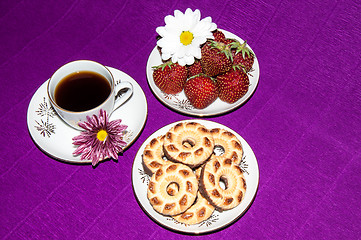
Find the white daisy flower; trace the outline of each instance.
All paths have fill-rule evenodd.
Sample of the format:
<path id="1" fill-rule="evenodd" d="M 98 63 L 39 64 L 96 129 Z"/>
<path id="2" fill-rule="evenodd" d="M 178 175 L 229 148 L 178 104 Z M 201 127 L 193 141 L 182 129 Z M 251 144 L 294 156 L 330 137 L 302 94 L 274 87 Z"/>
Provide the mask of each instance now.
<path id="1" fill-rule="evenodd" d="M 209 38 L 214 39 L 212 32 L 217 29 L 217 25 L 213 23 L 211 17 L 207 17 L 201 20 L 200 19 L 200 11 L 197 9 L 193 12 L 189 7 L 184 14 L 178 10 L 174 10 L 174 16 L 170 15 L 166 16 L 164 20 L 166 25 L 165 26 L 157 27 L 156 32 L 162 37 L 157 41 L 157 45 L 161 48 L 161 56 L 163 60 L 171 59 L 173 63 L 179 62 L 178 63 L 183 66 L 193 64 L 195 60 L 194 58 L 201 59 L 201 45 L 206 42 Z"/>

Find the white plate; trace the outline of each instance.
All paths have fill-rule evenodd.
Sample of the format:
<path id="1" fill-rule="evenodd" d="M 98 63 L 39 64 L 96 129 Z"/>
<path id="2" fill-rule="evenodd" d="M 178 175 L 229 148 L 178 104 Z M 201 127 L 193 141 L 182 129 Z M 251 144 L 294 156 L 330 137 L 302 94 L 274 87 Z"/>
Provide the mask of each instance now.
<path id="1" fill-rule="evenodd" d="M 69 126 L 58 116 L 53 108 L 52 108 L 47 95 L 47 85 L 49 80 L 46 80 L 35 93 L 32 98 L 29 105 L 27 115 L 27 121 L 28 129 L 32 138 L 36 145 L 53 158 L 67 162 L 76 163 L 91 163 L 91 160 L 81 160 L 79 156 L 75 156 L 71 153 L 75 152 L 76 146 L 71 143 L 73 143 L 72 138 L 80 134 L 80 132 Z M 133 86 L 133 96 L 119 108 L 112 113 L 110 120 L 118 119 L 122 119 L 122 124 L 128 125 L 124 139 L 127 144 L 124 149 L 133 143 L 140 133 L 144 126 L 147 116 L 147 102 L 143 91 L 136 81 L 123 72 L 114 68 L 108 67 L 115 79 L 131 82 Z"/>
<path id="2" fill-rule="evenodd" d="M 148 82 L 152 91 L 157 98 L 163 103 L 170 108 L 179 112 L 189 115 L 197 116 L 201 117 L 219 115 L 233 110 L 245 103 L 253 94 L 257 87 L 259 79 L 260 73 L 259 65 L 257 57 L 255 57 L 253 68 L 249 74 L 249 78 L 250 84 L 248 92 L 239 100 L 232 104 L 227 103 L 220 100 L 219 98 L 205 109 L 197 109 L 192 106 L 183 91 L 175 95 L 166 94 L 159 89 L 155 84 L 153 78 L 153 71 L 152 67 L 160 65 L 162 62 L 160 54 L 156 46 L 152 51 L 148 59 L 146 70 Z M 224 33 L 227 38 L 231 38 L 236 39 L 242 43 L 245 42 L 241 38 L 225 30 L 219 29 Z M 249 48 L 254 52 L 248 44 Z"/>
<path id="3" fill-rule="evenodd" d="M 154 138 L 164 134 L 173 126 L 179 122 L 176 122 L 163 127 L 155 132 L 147 138 L 138 151 L 133 164 L 132 173 L 132 182 L 135 195 L 141 207 L 149 217 L 162 226 L 174 231 L 191 234 L 202 234 L 211 232 L 225 228 L 240 218 L 250 206 L 255 198 L 259 182 L 259 172 L 257 160 L 251 148 L 245 140 L 237 133 L 231 129 L 221 124 L 206 120 L 191 119 L 191 120 L 179 121 L 181 122 L 197 122 L 210 129 L 216 127 L 225 129 L 233 133 L 241 141 L 244 151 L 244 155 L 240 166 L 244 173 L 247 186 L 245 197 L 238 206 L 230 210 L 221 212 L 215 211 L 209 219 L 195 225 L 189 225 L 177 222 L 177 221 L 170 217 L 164 216 L 156 212 L 151 205 L 147 197 L 147 190 L 150 177 L 144 171 L 142 163 L 142 156 L 145 146 Z"/>

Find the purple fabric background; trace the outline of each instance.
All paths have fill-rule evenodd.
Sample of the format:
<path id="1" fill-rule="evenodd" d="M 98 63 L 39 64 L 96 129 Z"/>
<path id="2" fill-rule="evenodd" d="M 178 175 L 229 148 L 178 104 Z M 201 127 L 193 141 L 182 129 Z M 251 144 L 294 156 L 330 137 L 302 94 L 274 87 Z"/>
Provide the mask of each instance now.
<path id="1" fill-rule="evenodd" d="M 202 18 L 210 15 L 218 27 L 229 31 L 247 40 L 257 55 L 261 72 L 259 86 L 252 98 L 238 110 L 222 116 L 207 118 L 225 125 L 237 131 L 250 145 L 256 154 L 260 171 L 260 183 L 256 199 L 246 214 L 235 223 L 222 231 L 196 238 L 203 239 L 360 239 L 361 206 L 361 73 L 361 2 L 348 0 L 302 1 L 274 0 L 270 1 L 202 1 L 139 0 L 135 1 L 92 1 L 88 0 L 66 1 L 50 0 L 46 1 L 2 0 L 0 4 L 0 49 L 1 109 L 0 124 L 2 128 L 0 136 L 0 239 L 188 239 L 192 237 L 171 232 L 157 225 L 140 208 L 133 194 L 131 180 L 132 163 L 138 149 L 147 137 L 163 126 L 176 121 L 193 118 L 175 112 L 163 106 L 151 92 L 147 83 L 145 69 L 148 56 L 155 45 L 156 27 L 164 25 L 164 17 L 177 9 L 184 11 L 188 7 L 201 10 Z M 36 90 L 59 66 L 76 59 L 90 59 L 121 70 L 133 77 L 144 90 L 148 104 L 148 117 L 144 130 L 134 144 L 120 157 L 118 162 L 108 161 L 93 169 L 90 165 L 72 165 L 57 161 L 47 156 L 34 145 L 27 130 L 26 115 L 29 102 Z"/>

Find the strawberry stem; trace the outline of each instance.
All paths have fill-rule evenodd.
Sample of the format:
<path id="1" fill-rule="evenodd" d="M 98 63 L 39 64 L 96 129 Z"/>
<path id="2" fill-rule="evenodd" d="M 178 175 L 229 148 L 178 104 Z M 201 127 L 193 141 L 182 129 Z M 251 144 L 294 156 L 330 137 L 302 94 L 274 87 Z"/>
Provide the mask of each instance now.
<path id="1" fill-rule="evenodd" d="M 240 53 L 241 51 L 242 53 L 242 57 L 245 58 L 246 58 L 245 54 L 247 54 L 249 56 L 254 55 L 252 51 L 247 47 L 247 40 L 246 40 L 241 44 L 239 41 L 235 40 L 235 41 L 229 44 L 231 49 L 236 49 L 236 54 Z"/>
<path id="2" fill-rule="evenodd" d="M 167 68 L 167 66 L 171 69 L 174 63 L 170 60 L 168 60 L 168 61 L 157 66 L 154 66 L 151 68 L 156 69 L 162 68 L 162 72 L 165 68 L 166 66 Z"/>
<path id="3" fill-rule="evenodd" d="M 203 73 L 199 73 L 199 74 L 192 76 L 187 79 L 187 81 L 194 78 L 199 77 L 203 77 L 210 78 L 212 81 L 216 82 L 216 79 L 212 77 L 207 75 L 208 74 Z"/>

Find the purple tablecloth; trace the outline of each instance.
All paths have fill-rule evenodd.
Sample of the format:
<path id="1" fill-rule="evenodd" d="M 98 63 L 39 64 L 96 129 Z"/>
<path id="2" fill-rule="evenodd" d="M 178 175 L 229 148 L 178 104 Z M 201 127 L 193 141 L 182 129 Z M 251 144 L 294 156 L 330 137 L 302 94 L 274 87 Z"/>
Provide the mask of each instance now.
<path id="1" fill-rule="evenodd" d="M 220 116 L 204 118 L 226 125 L 240 134 L 251 146 L 258 160 L 260 175 L 259 189 L 251 207 L 239 220 L 221 231 L 197 237 L 203 239 L 360 239 L 361 205 L 361 73 L 361 2 L 352 0 L 300 1 L 148 1 L 144 0 L 134 1 L 23 1 L 0 1 L 0 47 L 1 111 L 0 122 L 2 129 L 0 136 L 0 239 L 187 239 L 192 237 L 167 230 L 150 219 L 139 206 L 133 192 L 131 177 L 133 160 L 141 144 L 159 128 L 176 121 L 195 118 L 180 114 L 166 107 L 153 94 L 147 82 L 146 65 L 148 57 L 156 43 L 155 27 L 164 25 L 164 17 L 177 9 L 184 11 L 187 7 L 200 9 L 202 17 L 210 16 L 219 27 L 246 39 L 257 55 L 261 73 L 257 90 L 247 103 L 233 112 Z M 32 96 L 57 68 L 66 63 L 78 59 L 90 59 L 121 70 L 134 78 L 144 91 L 148 105 L 148 115 L 146 124 L 136 141 L 119 158 L 118 162 L 106 161 L 97 166 L 69 164 L 53 159 L 36 147 L 30 136 L 27 126 L 27 110 Z"/>

